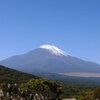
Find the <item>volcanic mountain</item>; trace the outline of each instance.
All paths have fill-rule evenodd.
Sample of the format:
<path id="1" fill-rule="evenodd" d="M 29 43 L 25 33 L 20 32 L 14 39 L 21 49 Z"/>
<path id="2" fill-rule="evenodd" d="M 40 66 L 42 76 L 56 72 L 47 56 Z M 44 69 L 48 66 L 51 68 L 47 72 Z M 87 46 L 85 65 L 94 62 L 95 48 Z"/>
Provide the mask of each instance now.
<path id="1" fill-rule="evenodd" d="M 21 71 L 29 73 L 37 72 L 41 73 L 39 72 L 54 73 L 67 73 L 74 72 L 93 73 L 100 73 L 100 65 L 92 62 L 86 61 L 76 57 L 74 57 L 70 55 L 64 51 L 60 49 L 55 46 L 51 45 L 42 45 L 41 47 L 33 50 L 21 55 L 16 55 L 1 61 L 0 60 L 0 64 L 7 66 L 10 68 L 11 68 Z"/>

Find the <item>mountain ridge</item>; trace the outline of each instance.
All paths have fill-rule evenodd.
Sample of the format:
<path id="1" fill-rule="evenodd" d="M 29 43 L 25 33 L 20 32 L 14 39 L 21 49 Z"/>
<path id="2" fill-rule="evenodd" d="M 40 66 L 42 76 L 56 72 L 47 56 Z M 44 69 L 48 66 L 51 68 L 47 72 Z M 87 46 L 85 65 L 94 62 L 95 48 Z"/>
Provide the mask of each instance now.
<path id="1" fill-rule="evenodd" d="M 2 82 L 6 83 L 4 82 L 9 83 L 19 83 L 26 82 L 31 79 L 34 78 L 35 79 L 40 78 L 34 75 L 25 73 L 12 69 L 6 67 L 2 65 L 0 65 L 0 83 L 4 83 Z"/>
<path id="2" fill-rule="evenodd" d="M 100 73 L 100 65 L 96 63 L 88 61 L 83 60 L 79 58 L 75 57 L 72 56 L 67 53 L 66 54 L 68 55 L 63 55 L 63 57 L 60 53 L 62 53 L 62 51 L 65 53 L 65 51 L 64 51 L 56 47 L 51 45 L 52 46 L 48 45 L 42 45 L 41 47 L 30 51 L 24 54 L 11 57 L 6 59 L 2 61 L 0 61 L 0 64 L 4 65 L 17 70 L 29 73 L 38 72 L 45 72 L 60 73 L 75 72 L 96 73 Z M 57 51 L 56 52 L 58 53 L 58 51 L 60 52 L 59 53 L 58 56 L 55 52 L 55 49 L 56 50 L 59 50 Z M 48 50 L 52 50 L 50 49 L 54 50 L 54 54 L 50 51 Z"/>

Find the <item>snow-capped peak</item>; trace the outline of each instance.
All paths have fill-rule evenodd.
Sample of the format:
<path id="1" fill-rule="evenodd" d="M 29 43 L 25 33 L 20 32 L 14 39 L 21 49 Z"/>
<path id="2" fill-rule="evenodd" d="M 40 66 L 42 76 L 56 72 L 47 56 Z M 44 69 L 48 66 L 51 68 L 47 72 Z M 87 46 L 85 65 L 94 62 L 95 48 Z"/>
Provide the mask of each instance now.
<path id="1" fill-rule="evenodd" d="M 51 53 L 56 55 L 63 56 L 67 56 L 68 54 L 60 49 L 53 45 L 47 45 L 49 44 L 40 46 L 40 48 L 49 50 Z"/>

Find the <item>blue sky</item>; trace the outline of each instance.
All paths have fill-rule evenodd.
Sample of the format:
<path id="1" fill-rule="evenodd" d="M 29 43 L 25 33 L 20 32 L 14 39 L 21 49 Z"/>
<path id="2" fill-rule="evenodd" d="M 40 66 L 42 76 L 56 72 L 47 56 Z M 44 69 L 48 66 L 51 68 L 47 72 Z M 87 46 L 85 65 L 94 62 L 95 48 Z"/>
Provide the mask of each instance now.
<path id="1" fill-rule="evenodd" d="M 1 0 L 0 3 L 0 60 L 16 54 L 20 54 L 36 48 L 43 44 L 52 44 L 64 50 L 74 56 L 87 60 L 96 62 L 100 64 L 100 0 Z"/>

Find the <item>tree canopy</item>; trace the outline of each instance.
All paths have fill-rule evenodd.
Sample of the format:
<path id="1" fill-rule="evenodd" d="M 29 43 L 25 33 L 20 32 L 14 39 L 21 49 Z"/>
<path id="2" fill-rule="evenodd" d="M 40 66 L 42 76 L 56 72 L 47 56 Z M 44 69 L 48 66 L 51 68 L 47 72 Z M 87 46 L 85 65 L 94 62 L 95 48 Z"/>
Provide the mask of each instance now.
<path id="1" fill-rule="evenodd" d="M 30 80 L 30 81 L 26 83 L 21 85 L 21 89 L 23 92 L 24 93 L 28 92 L 26 93 L 31 94 L 34 96 L 36 96 L 36 98 L 40 98 L 42 100 L 60 100 L 62 92 L 62 86 L 54 81 L 51 81 L 47 79 L 34 79 Z"/>

